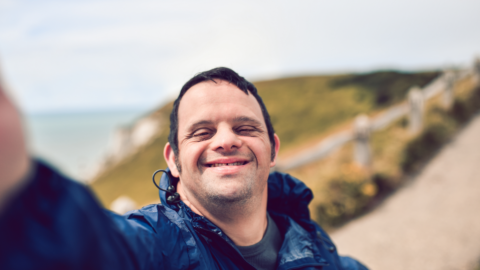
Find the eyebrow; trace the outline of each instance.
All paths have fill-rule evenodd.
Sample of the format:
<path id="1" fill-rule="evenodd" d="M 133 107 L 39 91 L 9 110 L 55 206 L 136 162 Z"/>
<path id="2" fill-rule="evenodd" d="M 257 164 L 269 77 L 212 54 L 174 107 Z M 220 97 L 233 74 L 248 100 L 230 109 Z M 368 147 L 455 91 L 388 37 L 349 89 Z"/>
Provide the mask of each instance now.
<path id="1" fill-rule="evenodd" d="M 259 126 L 263 125 L 262 124 L 261 122 L 255 119 L 245 116 L 238 116 L 233 119 L 234 124 L 235 123 L 242 123 L 249 122 Z M 197 122 L 196 122 L 189 126 L 189 130 L 192 130 L 200 126 L 211 125 L 215 124 L 214 123 L 213 121 L 205 120 L 201 120 Z"/>
<path id="2" fill-rule="evenodd" d="M 259 126 L 262 126 L 262 123 L 259 121 L 255 119 L 245 116 L 239 116 L 234 118 L 233 122 L 237 123 L 242 122 L 248 122 L 253 123 Z"/>
<path id="3" fill-rule="evenodd" d="M 213 121 L 206 120 L 202 120 L 197 122 L 196 122 L 189 126 L 189 130 L 192 130 L 198 127 L 199 126 L 209 125 L 213 125 Z"/>

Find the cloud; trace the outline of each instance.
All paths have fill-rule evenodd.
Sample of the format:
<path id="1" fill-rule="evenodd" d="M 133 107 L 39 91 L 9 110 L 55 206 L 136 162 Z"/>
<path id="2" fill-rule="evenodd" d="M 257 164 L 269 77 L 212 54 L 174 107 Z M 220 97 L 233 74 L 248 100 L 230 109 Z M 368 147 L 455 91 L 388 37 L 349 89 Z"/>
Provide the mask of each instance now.
<path id="1" fill-rule="evenodd" d="M 249 79 L 270 78 L 292 74 L 360 70 L 383 67 L 418 68 L 455 64 L 467 64 L 480 48 L 480 36 L 475 34 L 480 21 L 476 11 L 480 10 L 479 1 L 384 1 L 376 0 L 354 1 L 243 1 L 239 3 L 228 3 L 220 1 L 184 1 L 180 2 L 148 1 L 4 1 L 0 5 L 0 54 L 6 77 L 20 98 L 20 102 L 27 111 L 73 110 L 126 107 L 152 107 L 171 98 L 186 80 L 196 73 L 217 66 L 230 66 Z"/>

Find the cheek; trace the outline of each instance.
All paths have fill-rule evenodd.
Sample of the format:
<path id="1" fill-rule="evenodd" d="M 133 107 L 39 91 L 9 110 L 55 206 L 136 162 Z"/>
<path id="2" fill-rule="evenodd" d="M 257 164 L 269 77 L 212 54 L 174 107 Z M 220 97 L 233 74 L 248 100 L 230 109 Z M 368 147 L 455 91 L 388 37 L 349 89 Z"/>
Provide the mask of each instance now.
<path id="1" fill-rule="evenodd" d="M 180 152 L 180 157 L 182 168 L 188 166 L 189 168 L 196 167 L 202 155 L 205 151 L 207 145 L 204 143 L 196 143 L 194 144 L 186 144 L 179 150 Z"/>
<path id="2" fill-rule="evenodd" d="M 259 162 L 267 162 L 269 163 L 271 159 L 271 146 L 269 140 L 264 138 L 248 138 L 244 141 L 255 155 Z"/>

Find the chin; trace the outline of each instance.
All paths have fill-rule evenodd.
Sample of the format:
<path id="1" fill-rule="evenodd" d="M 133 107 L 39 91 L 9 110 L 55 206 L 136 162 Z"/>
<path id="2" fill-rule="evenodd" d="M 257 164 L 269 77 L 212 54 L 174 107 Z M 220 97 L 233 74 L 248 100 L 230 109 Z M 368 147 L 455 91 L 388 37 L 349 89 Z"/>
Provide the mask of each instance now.
<path id="1" fill-rule="evenodd" d="M 225 186 L 221 187 L 217 187 L 210 190 L 214 192 L 209 192 L 208 196 L 210 200 L 215 202 L 217 204 L 228 204 L 245 202 L 252 197 L 252 192 L 251 188 L 244 186 L 230 185 Z"/>

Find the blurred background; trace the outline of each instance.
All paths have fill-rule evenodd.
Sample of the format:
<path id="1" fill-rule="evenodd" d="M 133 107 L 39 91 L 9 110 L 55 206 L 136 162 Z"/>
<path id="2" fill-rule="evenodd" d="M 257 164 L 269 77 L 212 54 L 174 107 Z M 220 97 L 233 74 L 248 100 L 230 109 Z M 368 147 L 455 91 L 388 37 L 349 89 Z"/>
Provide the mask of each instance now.
<path id="1" fill-rule="evenodd" d="M 184 82 L 199 72 L 219 66 L 228 66 L 255 83 L 264 99 L 282 143 L 278 169 L 303 179 L 316 195 L 311 207 L 312 217 L 324 226 L 333 230 L 371 209 L 404 183 L 406 178 L 419 172 L 443 145 L 474 116 L 479 105 L 474 64 L 475 57 L 480 54 L 480 2 L 472 0 L 450 1 L 417 0 L 391 1 L 372 0 L 356 1 L 245 1 L 239 2 L 211 1 L 115 1 L 101 0 L 43 1 L 0 0 L 0 63 L 5 77 L 24 115 L 31 151 L 38 157 L 46 160 L 74 179 L 90 184 L 106 207 L 112 207 L 117 203 L 129 209 L 158 201 L 158 193 L 150 178 L 154 170 L 166 167 L 162 154 L 168 133 L 168 117 L 172 102 Z M 406 111 L 372 134 L 366 163 L 351 153 L 358 148 L 351 136 L 356 115 L 365 114 L 374 118 L 396 106 L 406 106 L 407 95 L 413 86 L 433 92 L 448 88 L 448 77 L 455 93 L 450 105 L 434 94 L 425 103 L 422 130 L 412 133 Z M 323 156 L 313 153 L 328 138 L 346 141 Z"/>

